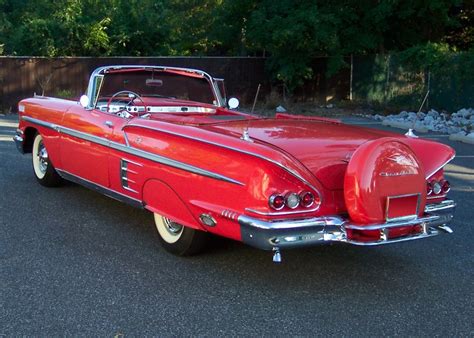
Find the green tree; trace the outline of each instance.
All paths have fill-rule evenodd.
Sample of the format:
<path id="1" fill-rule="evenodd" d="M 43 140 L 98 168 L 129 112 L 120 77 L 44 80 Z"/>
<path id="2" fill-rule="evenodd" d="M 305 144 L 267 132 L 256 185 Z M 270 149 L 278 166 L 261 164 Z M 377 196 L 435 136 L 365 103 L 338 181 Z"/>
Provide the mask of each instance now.
<path id="1" fill-rule="evenodd" d="M 274 79 L 285 82 L 290 89 L 294 89 L 306 79 L 313 77 L 312 60 L 318 56 L 329 56 L 328 75 L 333 74 L 346 65 L 344 57 L 353 54 L 382 53 L 406 50 L 421 52 L 427 44 L 433 46 L 445 42 L 450 49 L 469 49 L 474 42 L 472 24 L 474 9 L 472 1 L 450 0 L 274 0 L 55 0 L 0 0 L 0 53 L 11 55 L 78 56 L 83 55 L 100 56 L 207 55 L 268 55 L 268 68 Z"/>

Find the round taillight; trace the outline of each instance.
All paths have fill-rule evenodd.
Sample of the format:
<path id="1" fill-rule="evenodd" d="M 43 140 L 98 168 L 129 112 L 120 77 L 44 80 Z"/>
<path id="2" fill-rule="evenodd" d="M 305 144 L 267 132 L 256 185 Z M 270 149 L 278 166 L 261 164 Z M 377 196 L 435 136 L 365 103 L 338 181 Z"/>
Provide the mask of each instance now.
<path id="1" fill-rule="evenodd" d="M 269 202 L 270 207 L 271 207 L 276 210 L 282 210 L 285 205 L 285 200 L 284 196 L 277 194 L 275 194 L 270 197 Z"/>
<path id="2" fill-rule="evenodd" d="M 447 193 L 450 191 L 451 187 L 450 182 L 446 180 L 443 180 L 441 183 L 442 188 L 442 192 L 446 194 Z"/>
<path id="3" fill-rule="evenodd" d="M 294 193 L 289 193 L 286 197 L 286 204 L 290 209 L 294 209 L 298 206 L 300 202 L 300 198 L 298 194 Z"/>
<path id="4" fill-rule="evenodd" d="M 319 207 L 321 203 L 321 196 L 318 194 L 319 195 L 315 196 L 314 203 L 315 206 L 319 208 Z"/>
<path id="5" fill-rule="evenodd" d="M 434 194 L 437 195 L 441 193 L 442 189 L 442 187 L 440 183 L 436 181 L 432 182 L 432 189 Z"/>
<path id="6" fill-rule="evenodd" d="M 432 194 L 433 193 L 433 189 L 432 184 L 431 182 L 427 182 L 427 194 L 428 196 Z"/>
<path id="7" fill-rule="evenodd" d="M 305 207 L 309 207 L 313 205 L 315 201 L 314 195 L 310 192 L 302 192 L 300 195 L 300 202 L 301 206 Z"/>

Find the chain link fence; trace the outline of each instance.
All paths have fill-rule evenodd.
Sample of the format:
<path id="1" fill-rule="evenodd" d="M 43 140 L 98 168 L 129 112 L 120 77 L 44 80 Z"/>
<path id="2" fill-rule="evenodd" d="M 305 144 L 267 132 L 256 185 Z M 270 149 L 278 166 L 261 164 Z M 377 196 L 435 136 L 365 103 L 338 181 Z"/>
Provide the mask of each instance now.
<path id="1" fill-rule="evenodd" d="M 423 69 L 415 70 L 405 61 L 397 55 L 381 55 L 361 56 L 353 58 L 353 77 L 352 96 L 354 101 L 382 106 L 393 109 L 418 110 L 425 96 L 429 92 L 424 108 L 431 108 L 452 112 L 461 108 L 474 107 L 474 70 L 472 66 L 474 62 L 461 54 L 453 54 L 444 66 L 437 69 Z"/>

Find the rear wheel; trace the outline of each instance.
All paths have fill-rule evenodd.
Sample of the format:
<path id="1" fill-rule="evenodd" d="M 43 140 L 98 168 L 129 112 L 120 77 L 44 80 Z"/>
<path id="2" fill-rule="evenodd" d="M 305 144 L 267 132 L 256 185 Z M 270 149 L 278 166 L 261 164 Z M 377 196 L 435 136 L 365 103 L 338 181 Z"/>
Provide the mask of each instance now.
<path id="1" fill-rule="evenodd" d="M 36 178 L 41 185 L 48 187 L 54 187 L 59 186 L 62 182 L 62 180 L 58 173 L 57 173 L 49 159 L 48 153 L 44 144 L 42 136 L 38 132 L 35 136 L 33 144 L 32 153 L 32 160 L 34 173 Z"/>
<path id="2" fill-rule="evenodd" d="M 181 256 L 187 256 L 197 254 L 203 251 L 205 245 L 208 239 L 208 234 L 202 231 L 196 230 L 182 225 L 154 212 L 155 225 L 157 229 L 161 245 L 169 252 Z"/>

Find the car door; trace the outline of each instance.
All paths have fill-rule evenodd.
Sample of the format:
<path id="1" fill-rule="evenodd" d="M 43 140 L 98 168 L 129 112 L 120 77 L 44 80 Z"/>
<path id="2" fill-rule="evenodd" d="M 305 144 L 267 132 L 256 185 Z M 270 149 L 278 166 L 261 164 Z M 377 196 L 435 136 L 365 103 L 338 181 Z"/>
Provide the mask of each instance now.
<path id="1" fill-rule="evenodd" d="M 79 178 L 104 187 L 110 187 L 108 165 L 108 157 L 110 153 L 110 146 L 109 142 L 115 126 L 124 124 L 123 119 L 112 114 L 95 110 L 87 110 L 81 106 L 77 105 L 68 110 L 64 116 L 62 124 L 64 128 L 61 134 L 60 150 L 63 169 L 69 174 L 73 175 Z"/>

